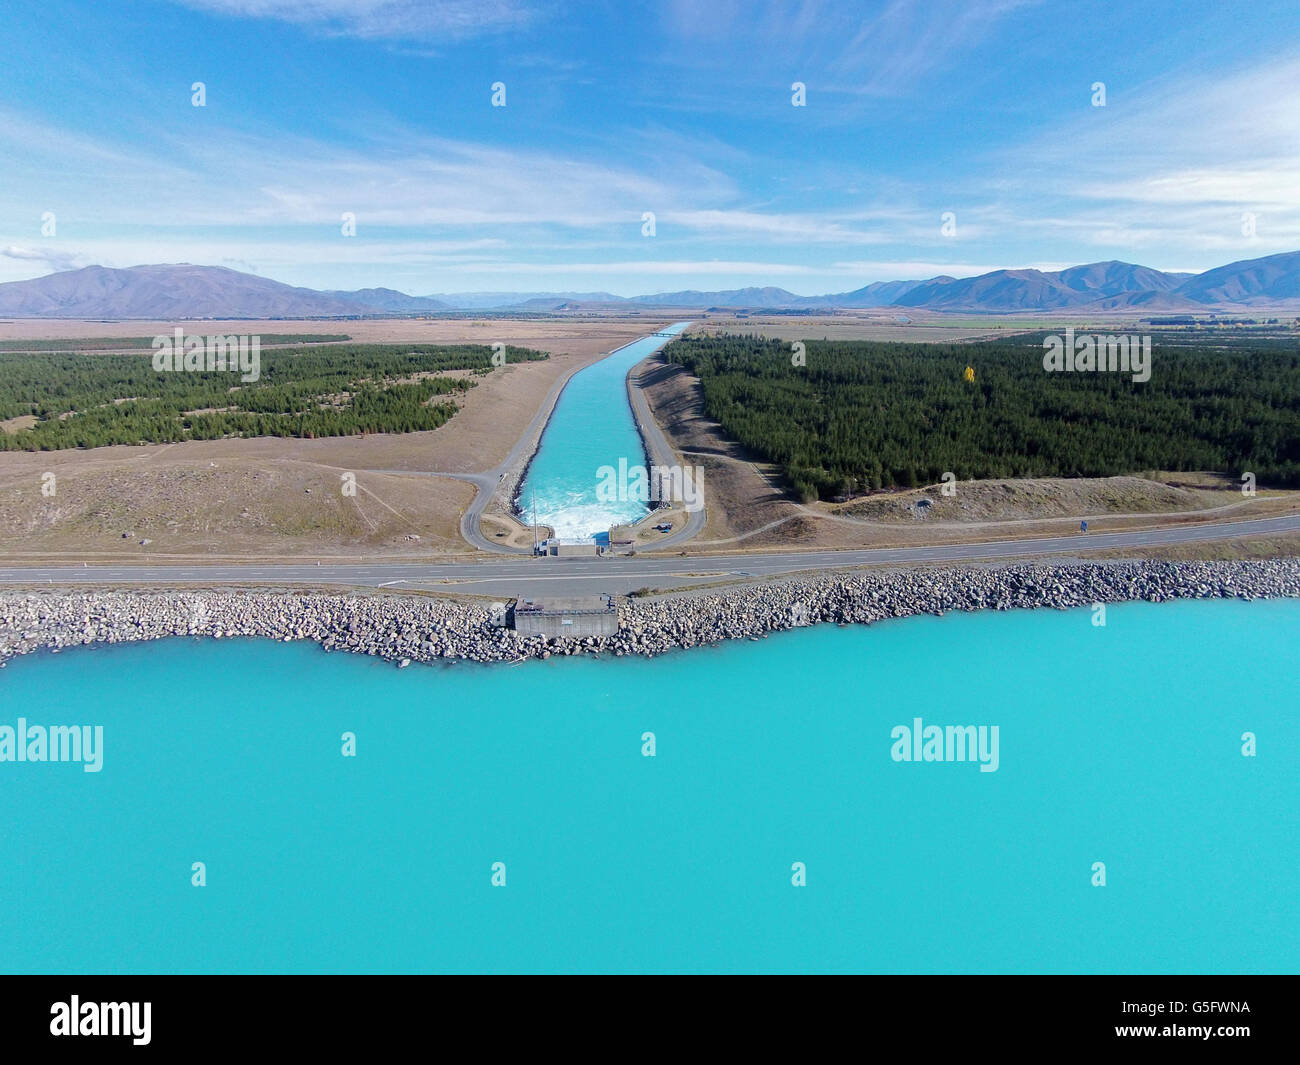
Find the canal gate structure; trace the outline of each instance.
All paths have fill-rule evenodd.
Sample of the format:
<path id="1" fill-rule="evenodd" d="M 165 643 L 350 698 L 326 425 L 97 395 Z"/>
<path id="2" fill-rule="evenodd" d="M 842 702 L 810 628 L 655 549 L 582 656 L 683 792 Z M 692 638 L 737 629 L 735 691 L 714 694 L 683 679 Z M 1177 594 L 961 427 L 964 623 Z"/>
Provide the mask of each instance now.
<path id="1" fill-rule="evenodd" d="M 550 597 L 543 599 L 520 598 L 516 601 L 513 611 L 514 630 L 523 635 L 540 635 L 550 638 L 558 637 L 577 638 L 614 635 L 618 632 L 619 620 L 617 602 L 613 596 L 600 595 L 581 597 Z"/>

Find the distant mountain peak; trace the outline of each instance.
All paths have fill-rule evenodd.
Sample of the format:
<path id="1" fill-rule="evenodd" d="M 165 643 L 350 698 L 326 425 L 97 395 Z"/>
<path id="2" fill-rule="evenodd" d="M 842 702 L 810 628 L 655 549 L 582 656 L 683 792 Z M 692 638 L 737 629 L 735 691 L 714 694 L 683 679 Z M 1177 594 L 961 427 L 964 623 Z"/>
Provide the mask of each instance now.
<path id="1" fill-rule="evenodd" d="M 445 305 L 382 289 L 365 290 L 364 294 L 319 291 L 294 286 L 224 267 L 176 263 L 114 268 L 92 266 L 52 274 L 35 280 L 0 284 L 0 314 L 12 317 L 63 318 L 177 319 L 182 318 L 288 318 L 335 317 L 445 309 Z"/>

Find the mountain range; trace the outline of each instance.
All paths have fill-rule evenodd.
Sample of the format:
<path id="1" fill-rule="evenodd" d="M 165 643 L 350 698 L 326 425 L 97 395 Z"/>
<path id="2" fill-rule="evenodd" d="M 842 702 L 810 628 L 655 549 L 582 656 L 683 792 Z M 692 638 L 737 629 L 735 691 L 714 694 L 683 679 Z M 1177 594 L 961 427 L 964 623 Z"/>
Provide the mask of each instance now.
<path id="1" fill-rule="evenodd" d="M 830 311 L 837 309 L 896 308 L 985 313 L 1136 310 L 1158 312 L 1185 312 L 1273 306 L 1300 300 L 1300 253 L 1295 251 L 1231 263 L 1199 274 L 1173 273 L 1116 261 L 1087 264 L 1053 272 L 1025 269 L 997 270 L 974 277 L 876 282 L 850 292 L 804 297 L 774 286 L 715 291 L 689 290 L 622 298 L 606 292 L 485 292 L 412 296 L 387 288 L 320 292 L 225 268 L 184 264 L 146 265 L 120 269 L 93 266 L 0 285 L 0 316 L 15 318 L 93 318 L 162 320 L 184 318 L 301 318 L 422 315 L 454 310 L 546 312 L 620 307 Z"/>

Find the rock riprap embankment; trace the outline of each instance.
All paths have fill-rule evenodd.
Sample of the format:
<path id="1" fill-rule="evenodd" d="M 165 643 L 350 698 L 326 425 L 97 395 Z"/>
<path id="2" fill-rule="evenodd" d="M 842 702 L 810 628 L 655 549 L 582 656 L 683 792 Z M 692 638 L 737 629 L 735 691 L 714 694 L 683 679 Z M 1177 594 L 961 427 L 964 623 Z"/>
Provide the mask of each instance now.
<path id="1" fill-rule="evenodd" d="M 1065 608 L 1138 600 L 1300 597 L 1300 558 L 1262 561 L 1220 562 L 1077 562 L 1053 564 L 1011 564 L 838 573 L 621 603 L 619 632 L 611 636 L 564 639 L 521 635 L 501 626 L 490 605 L 402 594 L 340 595 L 259 591 L 17 591 L 0 594 L 0 665 L 16 655 L 85 645 L 122 643 L 180 636 L 314 641 L 328 649 L 370 654 L 398 662 L 448 660 L 496 662 L 577 654 L 648 655 L 821 623 L 860 624 L 912 615 L 987 609 Z"/>

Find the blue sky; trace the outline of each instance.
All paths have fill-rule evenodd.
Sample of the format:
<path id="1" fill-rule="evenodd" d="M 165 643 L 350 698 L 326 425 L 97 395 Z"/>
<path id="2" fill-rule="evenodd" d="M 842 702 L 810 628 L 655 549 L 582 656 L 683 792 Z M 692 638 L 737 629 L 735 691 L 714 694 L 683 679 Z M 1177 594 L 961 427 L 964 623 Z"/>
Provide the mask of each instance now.
<path id="1" fill-rule="evenodd" d="M 776 284 L 806 295 L 849 290 L 872 281 L 1117 259 L 1187 271 L 1300 247 L 1300 3 L 1286 2 L 946 2 L 768 3 L 733 0 L 596 4 L 517 0 L 138 0 L 131 3 L 7 0 L 0 68 L 0 282 L 77 266 L 185 262 L 224 265 L 315 288 L 391 287 L 418 294 L 478 290 L 647 292 Z M 193 82 L 205 82 L 206 107 L 191 106 Z M 793 82 L 806 84 L 806 107 L 791 106 Z M 506 107 L 492 107 L 492 83 L 506 84 Z M 342 213 L 355 214 L 356 236 L 342 236 Z M 1105 83 L 1106 107 L 1093 106 L 1093 83 Z M 42 236 L 43 213 L 55 213 L 55 235 Z M 655 213 L 655 235 L 643 236 L 643 212 Z M 955 232 L 943 233 L 943 212 L 955 215 Z"/>

